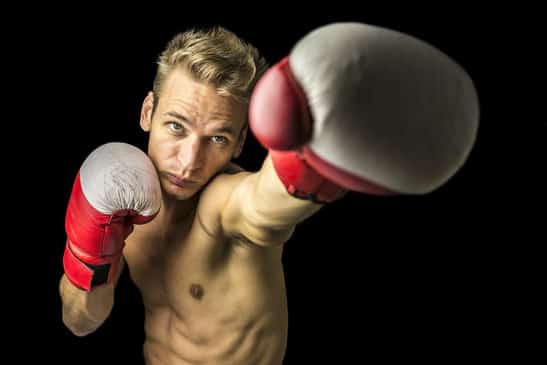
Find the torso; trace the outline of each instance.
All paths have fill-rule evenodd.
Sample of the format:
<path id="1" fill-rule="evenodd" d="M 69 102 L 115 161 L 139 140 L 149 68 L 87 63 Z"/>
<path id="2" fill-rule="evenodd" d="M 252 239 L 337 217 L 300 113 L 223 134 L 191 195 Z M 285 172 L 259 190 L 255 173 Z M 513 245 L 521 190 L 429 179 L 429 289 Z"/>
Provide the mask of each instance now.
<path id="1" fill-rule="evenodd" d="M 164 233 L 155 221 L 143 226 L 137 226 L 128 239 L 124 253 L 131 277 L 141 292 L 145 308 L 145 333 L 144 355 L 148 365 L 195 364 L 251 364 L 278 365 L 282 363 L 287 337 L 287 308 L 283 269 L 281 263 L 282 247 L 261 247 L 239 239 L 225 237 L 209 218 L 199 215 L 201 200 L 197 207 L 197 214 L 193 214 L 173 232 Z"/>

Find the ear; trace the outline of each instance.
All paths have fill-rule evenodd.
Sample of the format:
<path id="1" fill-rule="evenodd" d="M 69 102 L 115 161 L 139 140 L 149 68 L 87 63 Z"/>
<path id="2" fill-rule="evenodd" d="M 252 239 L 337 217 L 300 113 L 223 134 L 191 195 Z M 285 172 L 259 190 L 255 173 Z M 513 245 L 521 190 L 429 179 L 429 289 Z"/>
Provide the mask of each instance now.
<path id="1" fill-rule="evenodd" d="M 238 146 L 237 146 L 233 155 L 233 158 L 238 158 L 240 155 L 243 149 L 244 143 L 246 139 L 248 128 L 248 123 L 246 123 L 244 127 L 242 129 L 239 136 L 238 142 Z"/>
<path id="2" fill-rule="evenodd" d="M 146 132 L 149 132 L 150 130 L 151 123 L 152 119 L 152 113 L 153 109 L 154 97 L 153 92 L 150 91 L 147 95 L 143 102 L 141 110 L 140 121 L 140 125 L 142 129 Z"/>

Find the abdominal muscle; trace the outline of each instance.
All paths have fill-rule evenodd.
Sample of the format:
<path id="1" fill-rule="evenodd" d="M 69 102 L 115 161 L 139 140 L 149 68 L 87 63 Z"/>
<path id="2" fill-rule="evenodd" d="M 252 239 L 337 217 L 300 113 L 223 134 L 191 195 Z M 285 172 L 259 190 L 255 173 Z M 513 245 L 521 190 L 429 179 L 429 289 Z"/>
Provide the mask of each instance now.
<path id="1" fill-rule="evenodd" d="M 145 334 L 144 355 L 147 365 L 185 365 L 189 364 L 248 365 L 281 365 L 285 351 L 287 335 L 287 308 L 283 272 L 279 254 L 267 249 L 253 249 L 238 247 L 225 254 L 212 255 L 211 251 L 201 249 L 208 246 L 205 241 L 194 249 L 193 244 L 183 245 L 166 256 L 145 255 L 139 250 L 138 256 L 126 255 L 131 276 L 141 291 L 145 308 Z"/>
<path id="2" fill-rule="evenodd" d="M 151 312 L 147 312 L 145 325 L 146 339 L 144 346 L 144 355 L 147 365 L 226 364 L 254 364 L 281 365 L 285 346 L 285 336 L 279 333 L 277 326 L 272 322 L 272 318 L 263 317 L 252 320 L 245 326 L 238 326 L 215 324 L 207 324 L 211 331 L 193 330 L 185 322 L 176 316 L 174 311 L 168 308 L 157 308 Z"/>

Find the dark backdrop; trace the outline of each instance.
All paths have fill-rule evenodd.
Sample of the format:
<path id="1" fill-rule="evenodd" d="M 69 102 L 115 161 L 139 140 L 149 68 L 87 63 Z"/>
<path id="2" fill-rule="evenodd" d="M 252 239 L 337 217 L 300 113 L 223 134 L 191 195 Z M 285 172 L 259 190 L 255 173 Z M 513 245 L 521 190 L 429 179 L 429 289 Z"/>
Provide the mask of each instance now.
<path id="1" fill-rule="evenodd" d="M 430 42 L 458 61 L 475 80 L 481 103 L 481 123 L 476 146 L 464 168 L 442 188 L 427 196 L 378 198 L 352 193 L 301 224 L 285 249 L 283 260 L 287 282 L 289 309 L 289 339 L 285 364 L 356 363 L 396 360 L 445 362 L 450 359 L 505 357 L 519 353 L 508 328 L 518 322 L 508 317 L 506 288 L 514 288 L 515 261 L 507 260 L 516 246 L 529 241 L 530 230 L 511 230 L 515 221 L 529 212 L 508 207 L 517 194 L 512 188 L 514 181 L 528 180 L 527 188 L 519 189 L 518 197 L 529 202 L 545 202 L 534 176 L 541 164 L 530 162 L 545 152 L 534 138 L 545 132 L 545 122 L 523 117 L 516 119 L 507 108 L 508 80 L 516 76 L 503 65 L 520 41 L 495 13 L 466 7 L 400 8 L 380 12 L 349 6 L 338 9 L 332 4 L 314 10 L 320 13 L 294 12 L 278 7 L 271 11 L 262 2 L 238 17 L 220 10 L 216 15 L 203 15 L 205 9 L 137 5 L 137 13 L 92 9 L 34 9 L 33 18 L 22 15 L 16 49 L 8 57 L 18 65 L 5 71 L 18 81 L 11 94 L 15 97 L 6 141 L 16 147 L 9 147 L 7 161 L 16 163 L 8 181 L 14 184 L 7 197 L 14 200 L 17 248 L 7 276 L 8 290 L 4 300 L 10 307 L 5 320 L 16 321 L 8 341 L 24 364 L 39 359 L 48 363 L 107 364 L 139 364 L 144 337 L 142 299 L 125 272 L 120 282 L 112 315 L 98 331 L 84 338 L 76 338 L 62 325 L 57 285 L 62 273 L 62 255 L 64 247 L 64 214 L 74 176 L 85 157 L 97 146 L 108 141 L 123 141 L 145 148 L 146 137 L 137 124 L 141 103 L 152 83 L 156 57 L 171 36 L 192 26 L 221 24 L 256 45 L 273 64 L 288 53 L 294 43 L 313 28 L 334 21 L 360 21 L 400 30 Z M 251 170 L 257 170 L 266 153 L 250 134 L 240 164 Z M 526 149 L 526 158 L 516 159 L 514 151 Z"/>

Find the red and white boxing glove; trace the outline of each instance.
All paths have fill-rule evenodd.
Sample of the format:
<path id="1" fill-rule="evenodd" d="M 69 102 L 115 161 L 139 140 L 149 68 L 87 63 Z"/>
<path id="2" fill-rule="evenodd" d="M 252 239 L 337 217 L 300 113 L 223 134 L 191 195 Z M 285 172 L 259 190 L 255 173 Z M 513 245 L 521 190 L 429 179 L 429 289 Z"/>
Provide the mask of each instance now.
<path id="1" fill-rule="evenodd" d="M 155 168 L 146 154 L 136 147 L 123 143 L 108 143 L 94 150 L 83 163 L 75 179 L 66 214 L 65 227 L 67 235 L 67 241 L 63 261 L 66 277 L 78 288 L 89 291 L 97 286 L 111 282 L 117 275 L 125 239 L 133 231 L 133 224 L 144 224 L 153 219 L 159 210 L 161 202 L 161 191 L 158 177 Z"/>
<path id="2" fill-rule="evenodd" d="M 479 103 L 472 80 L 462 68 L 442 52 L 428 44 L 411 36 L 391 30 L 359 23 L 334 23 L 314 30 L 297 42 L 290 55 L 268 70 L 258 82 L 251 98 L 249 113 L 250 127 L 260 143 L 270 150 L 270 155 L 279 177 L 290 193 L 297 197 L 324 202 L 332 201 L 342 196 L 345 189 L 378 195 L 393 194 L 422 194 L 430 192 L 443 184 L 465 163 L 475 141 L 479 118 Z"/>

